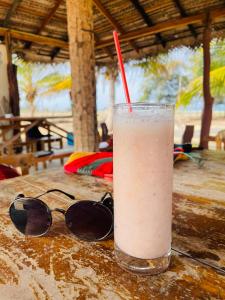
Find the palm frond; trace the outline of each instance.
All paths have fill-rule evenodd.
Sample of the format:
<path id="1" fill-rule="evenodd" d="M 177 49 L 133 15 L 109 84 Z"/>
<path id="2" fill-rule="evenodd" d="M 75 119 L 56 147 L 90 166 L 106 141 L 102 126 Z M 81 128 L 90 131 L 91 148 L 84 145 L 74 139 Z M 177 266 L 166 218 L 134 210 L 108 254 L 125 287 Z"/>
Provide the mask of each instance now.
<path id="1" fill-rule="evenodd" d="M 225 98 L 225 66 L 218 68 L 210 72 L 211 82 L 211 92 L 215 99 L 216 101 L 216 97 L 219 97 L 224 96 Z"/>
<path id="2" fill-rule="evenodd" d="M 181 92 L 178 96 L 177 102 L 176 105 L 178 107 L 181 105 L 185 106 L 189 104 L 195 96 L 202 96 L 203 82 L 203 76 L 200 76 L 191 82 L 190 82 L 186 89 L 182 91 Z M 211 93 L 214 98 L 215 96 L 215 102 L 217 97 L 220 97 L 225 95 L 225 66 L 218 68 L 210 72 L 210 81 Z"/>
<path id="3" fill-rule="evenodd" d="M 44 95 L 42 96 L 47 96 L 47 95 L 56 93 L 60 91 L 66 90 L 70 90 L 71 89 L 72 79 L 71 81 L 71 76 L 67 76 L 63 78 L 65 79 L 63 80 L 58 82 L 53 85 L 48 89 L 42 93 L 41 92 L 41 96 Z"/>
<path id="4" fill-rule="evenodd" d="M 50 87 L 64 80 L 65 78 L 65 76 L 58 74 L 60 73 L 55 72 L 50 74 L 49 74 L 43 77 L 35 83 L 39 87 Z"/>

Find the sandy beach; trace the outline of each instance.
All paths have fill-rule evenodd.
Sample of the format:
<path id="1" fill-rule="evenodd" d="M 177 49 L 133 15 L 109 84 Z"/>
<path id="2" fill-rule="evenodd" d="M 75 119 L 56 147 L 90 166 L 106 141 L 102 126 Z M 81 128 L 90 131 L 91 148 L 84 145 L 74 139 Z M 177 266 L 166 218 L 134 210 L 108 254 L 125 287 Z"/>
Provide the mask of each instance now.
<path id="1" fill-rule="evenodd" d="M 199 142 L 200 129 L 201 125 L 201 112 L 184 112 L 176 111 L 175 114 L 174 138 L 174 143 L 181 143 L 183 133 L 186 125 L 194 125 L 194 136 L 192 142 L 194 146 L 197 146 Z M 214 112 L 213 117 L 210 134 L 211 136 L 215 136 L 219 130 L 225 130 L 225 111 L 220 112 Z M 51 120 L 59 126 L 70 132 L 72 131 L 72 116 L 67 118 L 61 119 L 60 118 Z M 59 112 L 51 113 L 36 112 L 34 116 L 70 116 L 70 112 Z M 105 122 L 107 123 L 109 118 L 108 119 L 109 110 L 98 111 L 98 124 Z M 215 149 L 215 142 L 209 142 L 209 149 Z M 22 115 L 25 116 L 29 115 L 29 112 L 22 112 Z M 101 133 L 99 127 L 99 131 L 101 135 Z"/>

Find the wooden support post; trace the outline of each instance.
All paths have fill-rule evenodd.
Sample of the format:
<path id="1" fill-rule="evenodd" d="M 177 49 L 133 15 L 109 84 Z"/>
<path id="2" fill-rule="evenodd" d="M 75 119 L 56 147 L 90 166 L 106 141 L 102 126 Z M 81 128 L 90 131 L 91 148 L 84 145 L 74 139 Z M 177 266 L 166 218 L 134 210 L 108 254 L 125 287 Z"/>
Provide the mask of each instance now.
<path id="1" fill-rule="evenodd" d="M 11 113 L 10 109 L 9 96 L 9 87 L 7 71 L 7 66 L 8 62 L 7 55 L 7 50 L 5 45 L 4 44 L 0 44 L 0 116 L 5 115 L 3 114 Z"/>
<path id="2" fill-rule="evenodd" d="M 14 116 L 18 116 L 20 115 L 19 98 L 19 94 L 17 78 L 17 66 L 12 64 L 12 58 L 11 41 L 11 37 L 10 33 L 7 33 L 5 37 L 5 42 L 7 50 L 8 63 L 7 68 L 8 77 L 9 87 L 9 96 L 11 111 Z"/>
<path id="3" fill-rule="evenodd" d="M 11 43 L 11 36 L 10 31 L 6 33 L 5 38 L 5 42 L 7 53 L 7 58 L 8 64 L 12 64 L 12 58 Z"/>
<path id="4" fill-rule="evenodd" d="M 117 65 L 114 64 L 110 65 L 108 70 L 109 86 L 109 96 L 110 104 L 107 119 L 107 124 L 109 132 L 112 133 L 113 125 L 113 107 L 115 103 L 116 93 L 116 81 L 118 74 L 118 69 Z"/>
<path id="5" fill-rule="evenodd" d="M 210 87 L 210 65 L 211 61 L 210 57 L 210 53 L 211 31 L 211 21 L 209 16 L 208 15 L 206 24 L 203 35 L 203 88 L 204 104 L 201 123 L 200 143 L 200 147 L 205 148 L 203 149 L 208 149 L 208 140 L 210 133 L 210 129 L 212 118 L 213 103 L 214 101 L 213 97 L 211 96 Z"/>
<path id="6" fill-rule="evenodd" d="M 66 0 L 67 6 L 68 26 L 69 42 L 72 83 L 72 99 L 73 121 L 75 140 L 75 151 L 94 151 L 96 147 L 97 128 L 96 105 L 96 94 L 95 71 L 94 35 L 93 28 L 93 15 L 92 0 Z"/>

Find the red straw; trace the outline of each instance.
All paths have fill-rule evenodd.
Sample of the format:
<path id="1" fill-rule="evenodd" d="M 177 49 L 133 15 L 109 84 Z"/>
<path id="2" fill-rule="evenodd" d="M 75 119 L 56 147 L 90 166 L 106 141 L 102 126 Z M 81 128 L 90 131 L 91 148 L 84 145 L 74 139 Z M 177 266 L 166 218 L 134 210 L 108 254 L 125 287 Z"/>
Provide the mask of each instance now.
<path id="1" fill-rule="evenodd" d="M 117 54 L 118 60 L 119 65 L 121 73 L 123 85 L 124 90 L 127 104 L 129 104 L 129 109 L 130 113 L 132 111 L 131 102 L 129 94 L 129 92 L 126 78 L 125 69 L 124 71 L 124 66 L 122 57 L 120 45 L 118 35 L 119 34 L 115 31 L 113 31 L 114 40 Z"/>

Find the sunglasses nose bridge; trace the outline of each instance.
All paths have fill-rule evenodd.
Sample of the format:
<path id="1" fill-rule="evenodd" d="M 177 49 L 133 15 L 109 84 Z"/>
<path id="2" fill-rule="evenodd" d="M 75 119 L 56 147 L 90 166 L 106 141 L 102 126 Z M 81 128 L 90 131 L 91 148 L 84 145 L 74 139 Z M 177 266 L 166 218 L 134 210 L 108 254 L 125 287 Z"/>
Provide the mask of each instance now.
<path id="1" fill-rule="evenodd" d="M 15 200 L 17 200 L 21 198 L 24 198 L 25 197 L 24 194 L 18 194 L 15 198 Z"/>
<path id="2" fill-rule="evenodd" d="M 55 212 L 53 211 L 58 212 L 64 215 L 66 214 L 66 211 L 64 209 L 56 208 L 54 209 L 52 209 L 51 212 Z"/>

